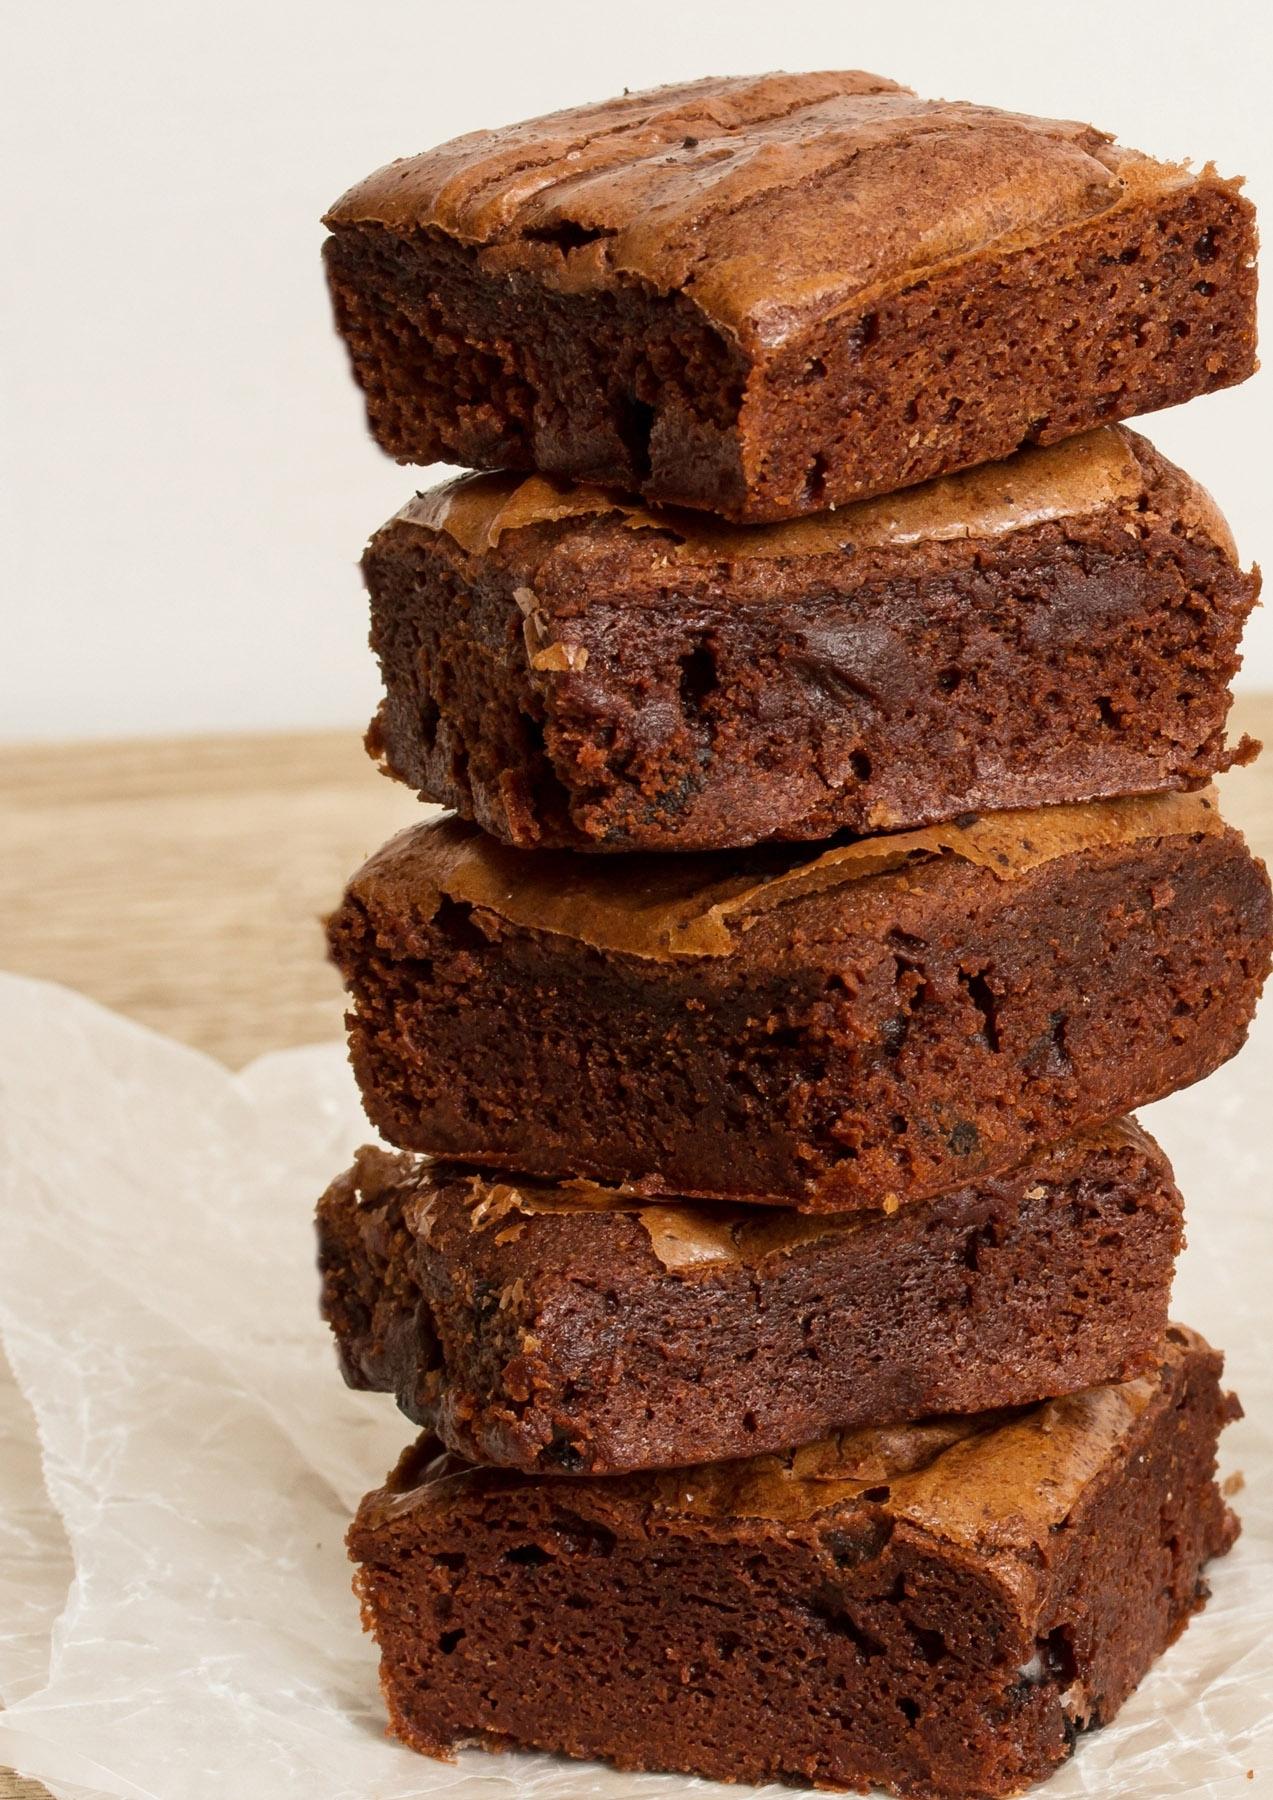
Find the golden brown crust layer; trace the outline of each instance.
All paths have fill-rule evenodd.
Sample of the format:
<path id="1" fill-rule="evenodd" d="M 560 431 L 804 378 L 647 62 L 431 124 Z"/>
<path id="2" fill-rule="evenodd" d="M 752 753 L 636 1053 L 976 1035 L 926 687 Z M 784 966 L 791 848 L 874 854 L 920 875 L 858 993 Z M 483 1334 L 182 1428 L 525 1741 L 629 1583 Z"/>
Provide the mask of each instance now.
<path id="1" fill-rule="evenodd" d="M 1145 473 L 1128 433 L 1108 426 L 1050 447 L 1026 450 L 1005 461 L 937 479 L 920 487 L 790 522 L 742 528 L 702 515 L 673 510 L 657 511 L 597 486 L 501 473 L 464 476 L 413 499 L 389 524 L 445 533 L 473 556 L 493 550 L 510 533 L 561 520 L 616 515 L 633 531 L 656 531 L 674 538 L 669 553 L 678 561 L 798 558 L 854 550 L 901 548 L 921 543 L 1002 537 L 1044 523 L 1089 515 L 1145 492 Z M 1204 490 L 1198 488 L 1198 524 L 1231 548 L 1228 528 Z"/>
<path id="2" fill-rule="evenodd" d="M 787 1209 L 698 1205 L 670 1200 L 645 1205 L 642 1197 L 620 1187 L 604 1186 L 581 1179 L 556 1182 L 521 1176 L 501 1178 L 474 1171 L 469 1176 L 471 1230 L 477 1232 L 505 1219 L 590 1212 L 624 1213 L 634 1219 L 648 1238 L 653 1255 L 666 1271 L 676 1271 L 708 1264 L 740 1264 L 753 1270 L 811 1243 L 858 1234 L 869 1224 L 872 1214 L 810 1216 Z M 380 1184 L 404 1179 L 403 1160 L 367 1148 L 347 1180 L 353 1193 L 375 1195 Z M 1133 1118 L 1123 1118 L 1085 1130 L 1079 1137 L 1085 1146 L 1116 1148 L 1125 1144 L 1152 1156 L 1156 1147 Z M 428 1180 L 429 1163 L 420 1160 L 412 1183 L 419 1189 L 403 1215 L 413 1233 L 428 1240 L 429 1214 L 437 1193 Z"/>
<path id="3" fill-rule="evenodd" d="M 780 904 L 898 870 L 913 860 L 947 855 L 985 869 L 1001 880 L 1012 880 L 1056 858 L 1143 840 L 1223 831 L 1212 788 L 1199 793 L 1167 793 L 1001 813 L 813 850 L 752 853 L 745 869 L 721 854 L 583 859 L 568 852 L 526 852 L 509 849 L 454 817 L 406 829 L 375 854 L 351 882 L 348 896 L 430 918 L 444 898 L 489 910 L 518 926 L 573 939 L 601 950 L 660 961 L 683 957 L 726 956 L 738 947 L 737 933 Z"/>

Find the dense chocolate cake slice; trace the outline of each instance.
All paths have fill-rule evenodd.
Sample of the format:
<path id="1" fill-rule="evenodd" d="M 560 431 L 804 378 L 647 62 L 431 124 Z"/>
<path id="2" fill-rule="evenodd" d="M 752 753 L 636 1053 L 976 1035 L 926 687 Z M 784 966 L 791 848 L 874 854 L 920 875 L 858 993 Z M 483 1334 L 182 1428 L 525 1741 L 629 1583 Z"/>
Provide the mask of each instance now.
<path id="1" fill-rule="evenodd" d="M 1204 1564 L 1230 1547 L 1238 1528 L 1213 1479 L 1218 1432 L 1240 1410 L 1219 1386 L 1221 1359 L 1193 1334 L 1171 1327 L 1151 1373 L 1029 1409 L 846 1434 L 779 1456 L 599 1481 L 520 1475 L 466 1465 L 425 1442 L 361 1508 L 349 1537 L 366 1624 L 378 1639 L 392 1728 L 410 1746 L 440 1756 L 461 1744 L 528 1745 L 637 1769 L 667 1769 L 753 1783 L 774 1780 L 959 1800 L 1014 1793 L 1063 1762 L 1080 1734 L 1108 1721 L 1205 1598 Z"/>
<path id="2" fill-rule="evenodd" d="M 647 508 L 603 490 L 506 475 L 468 477 L 417 498 L 375 536 L 363 561 L 386 694 L 367 741 L 389 772 L 519 847 L 684 850 L 907 828 L 980 811 L 1197 785 L 1255 746 L 1225 747 L 1224 728 L 1240 633 L 1260 584 L 1240 569 L 1225 523 L 1204 491 L 1131 432 L 1113 426 L 893 496 L 780 526 L 741 528 Z"/>
<path id="3" fill-rule="evenodd" d="M 1042 1152 L 1023 1167 L 898 1211 L 815 1220 L 788 1210 L 639 1202 L 610 1189 L 486 1176 L 461 1167 L 367 1149 L 317 1209 L 324 1308 L 350 1385 L 394 1392 L 406 1413 L 470 1460 L 556 1473 L 605 1474 L 776 1451 L 843 1428 L 1024 1404 L 1138 1373 L 1154 1355 L 1164 1330 L 1182 1209 L 1166 1158 L 1129 1119 Z"/>
<path id="4" fill-rule="evenodd" d="M 554 1178 L 577 1176 L 650 1194 L 778 1203 L 826 1213 L 907 1203 L 1022 1162 L 1044 1145 L 1200 1079 L 1240 1048 L 1270 959 L 1270 900 L 1267 874 L 1201 792 L 974 816 L 917 832 L 819 846 L 703 855 L 594 858 L 507 849 L 459 820 L 426 823 L 394 838 L 354 878 L 329 927 L 332 953 L 351 989 L 350 1054 L 372 1122 L 393 1145 Z"/>
<path id="5" fill-rule="evenodd" d="M 1087 124 L 1039 119 L 960 102 L 925 100 L 879 76 L 850 72 L 716 78 L 650 91 L 459 139 L 374 173 L 331 208 L 327 260 L 336 313 L 378 442 L 400 461 L 524 469 L 594 480 L 747 521 L 792 517 L 900 488 L 1243 380 L 1255 367 L 1254 213 L 1231 180 L 1142 156 Z"/>

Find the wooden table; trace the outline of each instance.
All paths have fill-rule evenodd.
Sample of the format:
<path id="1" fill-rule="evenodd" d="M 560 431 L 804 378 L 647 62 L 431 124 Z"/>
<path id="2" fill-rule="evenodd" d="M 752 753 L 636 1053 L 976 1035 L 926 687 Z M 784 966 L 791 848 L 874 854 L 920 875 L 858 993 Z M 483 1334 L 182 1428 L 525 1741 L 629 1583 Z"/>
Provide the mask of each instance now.
<path id="1" fill-rule="evenodd" d="M 260 1052 L 340 1035 L 342 1016 L 340 983 L 324 961 L 320 921 L 359 862 L 388 836 L 420 815 L 414 795 L 378 774 L 352 731 L 301 735 L 213 737 L 0 751 L 0 816 L 6 853 L 0 863 L 0 966 L 61 981 L 143 1022 L 239 1066 Z"/>
<path id="2" fill-rule="evenodd" d="M 378 775 L 352 732 L 214 737 L 0 750 L 0 814 L 5 854 L 0 866 L 0 963 L 9 969 L 64 982 L 125 1013 L 238 1066 L 261 1052 L 339 1035 L 343 1008 L 338 980 L 324 961 L 319 921 L 363 856 L 419 812 L 413 796 Z M 1264 763 L 1224 778 L 1225 811 L 1273 861 L 1273 753 Z M 1240 700 L 1234 727 L 1273 742 L 1273 695 Z M 0 1770 L 0 1800 L 37 1800 L 44 1790 Z"/>

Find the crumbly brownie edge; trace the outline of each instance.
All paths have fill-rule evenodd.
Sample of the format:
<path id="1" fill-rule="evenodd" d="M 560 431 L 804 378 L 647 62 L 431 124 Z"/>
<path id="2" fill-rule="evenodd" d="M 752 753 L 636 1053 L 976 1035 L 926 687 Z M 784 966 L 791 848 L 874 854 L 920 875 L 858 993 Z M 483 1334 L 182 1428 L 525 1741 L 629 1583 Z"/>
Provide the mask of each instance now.
<path id="1" fill-rule="evenodd" d="M 642 490 L 657 412 L 659 435 L 679 441 L 692 457 L 703 505 L 728 517 L 741 502 L 742 469 L 736 421 L 749 369 L 748 360 L 681 295 L 654 296 L 631 284 L 612 295 L 568 297 L 548 292 L 526 276 L 488 277 L 478 268 L 471 250 L 435 230 L 398 234 L 371 223 L 338 228 L 323 248 L 338 332 L 346 343 L 355 379 L 364 392 L 369 429 L 380 447 L 400 463 L 450 462 L 470 467 L 540 469 Z"/>
<path id="2" fill-rule="evenodd" d="M 749 520 L 790 516 L 922 481 L 937 472 L 994 460 L 1028 444 L 1053 443 L 1092 425 L 1143 415 L 1244 380 L 1255 370 L 1255 214 L 1235 184 L 1208 174 L 1186 188 L 1146 196 L 1003 258 L 963 262 L 889 296 L 847 330 L 844 318 L 785 351 L 750 382 L 741 423 Z M 809 389 L 811 364 L 826 370 Z"/>
<path id="3" fill-rule="evenodd" d="M 415 1272 L 415 1238 L 403 1214 L 403 1203 L 415 1185 L 403 1183 L 403 1158 L 369 1146 L 359 1150 L 351 1168 L 337 1177 L 320 1198 L 316 1210 L 317 1265 L 321 1280 L 319 1311 L 331 1329 L 342 1374 L 349 1387 L 377 1391 L 396 1391 L 402 1370 L 411 1369 L 413 1386 L 438 1365 L 438 1346 Z"/>
<path id="4" fill-rule="evenodd" d="M 1225 1427 L 1243 1416 L 1237 1397 L 1222 1387 L 1223 1355 L 1196 1339 L 1183 1354 L 1160 1398 L 1158 1430 L 1142 1428 L 1127 1455 L 1123 1481 L 1109 1467 L 1099 1476 L 1068 1523 L 1039 1637 L 1041 1661 L 1060 1689 L 1070 1749 L 1077 1734 L 1108 1724 L 1160 1654 L 1175 1642 L 1211 1594 L 1203 1573 L 1209 1560 L 1228 1554 L 1241 1528 L 1215 1480 L 1218 1442 Z M 1172 1325 L 1166 1338 L 1183 1346 L 1188 1336 Z"/>
<path id="5" fill-rule="evenodd" d="M 855 1228 L 765 1255 L 667 1268 L 652 1247 L 651 1229 L 692 1236 L 703 1216 L 674 1204 L 633 1212 L 520 1212 L 499 1187 L 467 1173 L 364 1152 L 354 1172 L 335 1183 L 318 1207 L 324 1302 L 347 1381 L 395 1393 L 406 1414 L 469 1460 L 550 1473 L 600 1474 L 757 1454 L 838 1430 L 942 1412 L 969 1412 L 1022 1404 L 1138 1373 L 1161 1339 L 1180 1228 L 1180 1199 L 1161 1151 L 1129 1121 L 1032 1160 L 1025 1168 Z M 755 1212 L 737 1216 L 743 1243 L 763 1222 Z"/>

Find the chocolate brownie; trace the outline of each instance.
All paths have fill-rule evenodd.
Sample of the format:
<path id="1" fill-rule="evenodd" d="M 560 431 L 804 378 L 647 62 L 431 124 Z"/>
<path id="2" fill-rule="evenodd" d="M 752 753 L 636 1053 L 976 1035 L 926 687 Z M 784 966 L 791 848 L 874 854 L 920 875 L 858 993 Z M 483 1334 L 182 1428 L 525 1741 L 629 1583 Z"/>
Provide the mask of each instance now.
<path id="1" fill-rule="evenodd" d="M 371 175 L 332 207 L 326 257 L 336 313 L 377 441 L 399 461 L 532 470 L 601 482 L 749 522 L 791 517 L 903 487 L 1241 381 L 1254 370 L 1255 223 L 1237 182 L 1126 150 L 1094 127 L 921 98 L 888 80 L 855 71 L 710 79 L 646 92 L 459 139 Z"/>
<path id="2" fill-rule="evenodd" d="M 1241 1409 L 1220 1387 L 1221 1358 L 1193 1334 L 1171 1327 L 1151 1373 L 1027 1409 L 848 1433 L 781 1456 L 585 1482 L 472 1467 L 424 1442 L 361 1507 L 348 1539 L 367 1626 L 377 1636 L 392 1731 L 413 1748 L 444 1757 L 459 1744 L 532 1746 L 636 1769 L 669 1769 L 723 1779 L 888 1790 L 951 1800 L 1013 1793 L 1065 1760 L 1080 1733 L 1107 1722 L 1205 1599 L 1204 1564 L 1229 1549 L 1239 1528 L 1213 1480 L 1218 1433 Z"/>
<path id="3" fill-rule="evenodd" d="M 1141 438 L 1107 427 L 895 496 L 784 525 L 730 528 L 697 515 L 654 513 L 609 492 L 505 475 L 471 476 L 416 499 L 372 540 L 364 564 L 386 696 L 368 742 L 390 772 L 519 847 L 685 850 L 913 827 L 959 814 L 1196 785 L 1235 759 L 1223 738 L 1240 633 L 1259 583 L 1240 569 L 1226 526 L 1207 495 Z"/>
<path id="4" fill-rule="evenodd" d="M 351 992 L 350 1055 L 372 1123 L 395 1146 L 541 1175 L 630 1184 L 641 1193 L 780 1203 L 827 1213 L 915 1200 L 1024 1161 L 1039 1147 L 1204 1077 L 1241 1047 L 1270 956 L 1268 875 L 1204 794 L 1169 794 L 964 818 L 920 831 L 810 847 L 667 856 L 593 857 L 509 849 L 454 818 L 422 824 L 395 837 L 355 876 L 329 926 L 331 950 Z"/>
<path id="5" fill-rule="evenodd" d="M 1062 1144 L 1022 1167 L 899 1211 L 817 1221 L 788 1210 L 644 1204 L 609 1189 L 485 1178 L 461 1167 L 367 1149 L 323 1197 L 318 1212 L 324 1314 L 335 1332 L 345 1379 L 357 1387 L 395 1392 L 404 1411 L 470 1460 L 557 1473 L 606 1474 L 775 1451 L 844 1428 L 1020 1405 L 1136 1374 L 1151 1362 L 1165 1328 L 1174 1259 L 1181 1243 L 1181 1202 L 1164 1155 L 1129 1119 Z"/>

